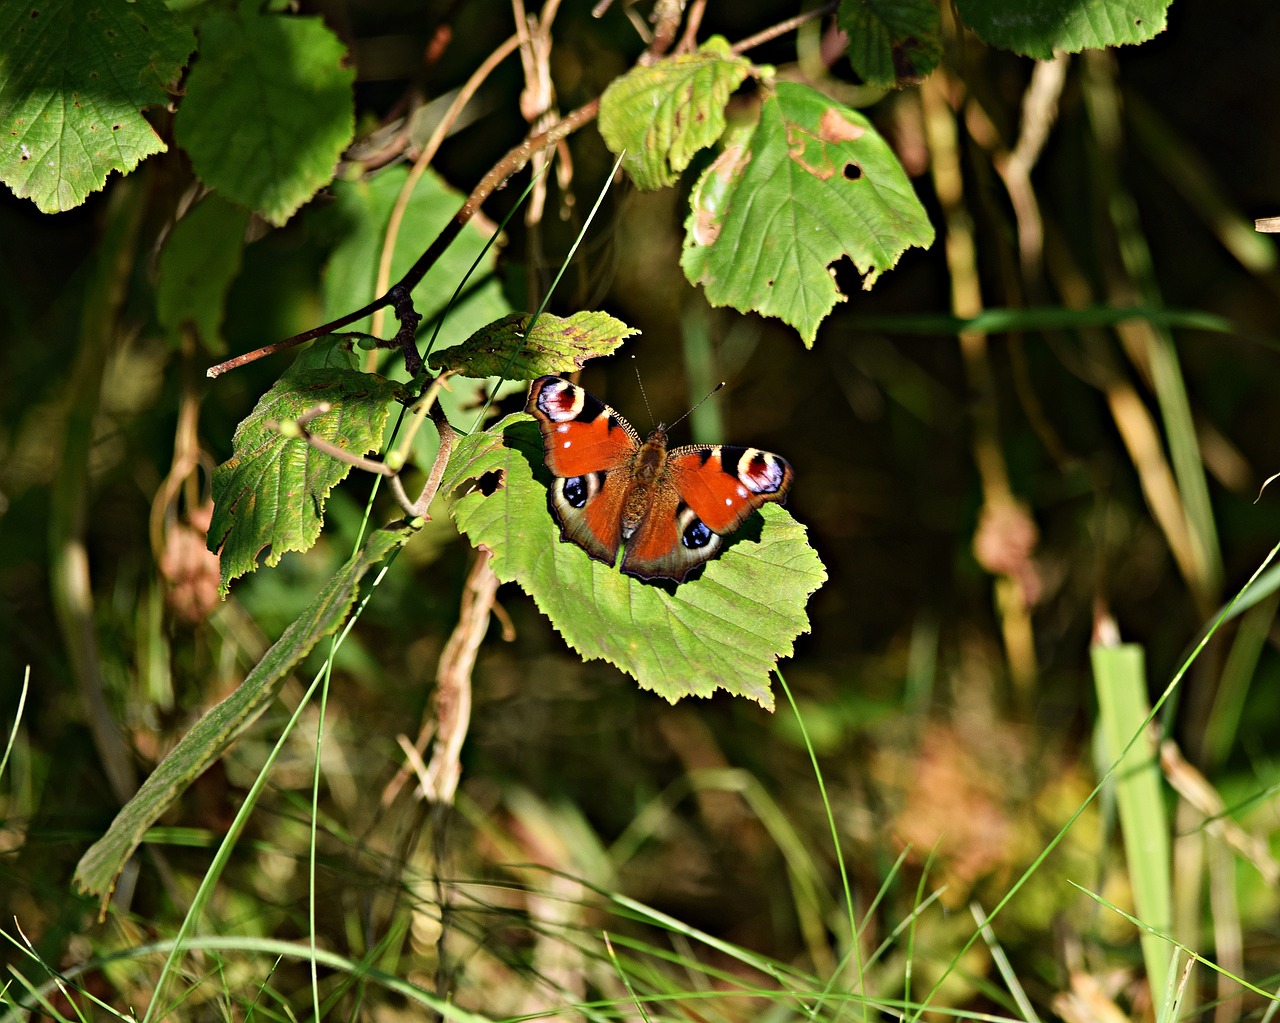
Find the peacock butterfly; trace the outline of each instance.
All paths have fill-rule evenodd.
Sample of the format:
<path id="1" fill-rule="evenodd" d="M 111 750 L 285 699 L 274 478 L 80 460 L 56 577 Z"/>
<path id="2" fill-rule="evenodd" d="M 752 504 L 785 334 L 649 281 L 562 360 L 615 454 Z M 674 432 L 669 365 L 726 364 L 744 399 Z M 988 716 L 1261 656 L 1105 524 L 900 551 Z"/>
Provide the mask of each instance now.
<path id="1" fill-rule="evenodd" d="M 777 455 L 750 447 L 722 445 L 691 445 L 668 450 L 666 428 L 661 423 L 643 443 L 634 428 L 614 410 L 576 384 L 556 376 L 543 376 L 532 382 L 526 410 L 538 420 L 543 435 L 545 463 L 555 478 L 548 492 L 548 507 L 561 529 L 561 540 L 575 543 L 591 557 L 613 567 L 620 547 L 625 547 L 620 571 L 642 579 L 669 579 L 679 583 L 693 569 L 716 555 L 723 545 L 723 537 L 733 533 L 753 511 L 768 501 L 784 502 L 794 476 L 790 464 Z"/>

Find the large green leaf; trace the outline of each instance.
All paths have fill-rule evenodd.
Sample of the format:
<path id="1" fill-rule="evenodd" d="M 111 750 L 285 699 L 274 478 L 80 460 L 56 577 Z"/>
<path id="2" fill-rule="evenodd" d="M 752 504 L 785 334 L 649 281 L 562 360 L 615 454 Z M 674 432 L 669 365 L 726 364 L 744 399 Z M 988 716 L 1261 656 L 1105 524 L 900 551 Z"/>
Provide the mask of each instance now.
<path id="1" fill-rule="evenodd" d="M 1040 59 L 1051 59 L 1055 51 L 1078 52 L 1087 48 L 1101 48 L 1145 42 L 1164 30 L 1170 0 L 956 0 L 963 22 L 988 44 Z"/>
<path id="2" fill-rule="evenodd" d="M 282 224 L 321 187 L 332 181 L 337 162 L 354 131 L 353 95 L 354 69 L 344 66 L 345 47 L 318 18 L 256 14 L 252 5 L 241 5 L 235 13 L 216 13 L 201 23 L 200 54 L 186 80 L 186 94 L 175 120 L 175 135 L 201 179 L 224 195 L 257 212 L 273 224 Z"/>
<path id="3" fill-rule="evenodd" d="M 625 155 L 622 164 L 640 189 L 656 189 L 672 184 L 698 151 L 715 143 L 726 129 L 725 107 L 730 96 L 753 70 L 747 58 L 734 55 L 724 38 L 712 37 L 695 53 L 674 56 L 631 71 L 612 82 L 600 99 L 599 131 L 612 152 Z"/>
<path id="4" fill-rule="evenodd" d="M 102 188 L 111 171 L 131 172 L 143 158 L 167 149 L 140 111 L 170 101 L 169 90 L 196 44 L 188 21 L 168 10 L 162 0 L 139 0 L 129 3 L 103 3 L 98 0 L 10 0 L 0 5 L 0 147 L 0 178 L 20 197 L 32 198 L 43 213 L 66 211 L 82 203 L 88 194 Z"/>
<path id="5" fill-rule="evenodd" d="M 414 530 L 403 524 L 375 531 L 360 549 L 335 575 L 302 615 L 290 625 L 234 692 L 208 711 L 177 744 L 114 819 L 106 834 L 87 850 L 76 868 L 75 879 L 81 890 L 99 895 L 105 903 L 123 866 L 148 829 L 218 757 L 275 700 L 291 670 L 307 655 L 321 638 L 336 631 L 353 605 L 363 576 L 406 542 Z"/>
<path id="6" fill-rule="evenodd" d="M 841 0 L 837 15 L 837 21 L 848 37 L 847 52 L 851 65 L 866 82 L 890 87 L 918 81 L 933 70 L 941 56 L 942 46 L 939 9 L 935 0 Z"/>
<path id="7" fill-rule="evenodd" d="M 794 639 L 809 628 L 804 606 L 827 575 L 806 539 L 806 530 L 777 505 L 768 504 L 696 578 L 678 585 L 646 583 L 591 559 L 577 546 L 562 541 L 547 506 L 547 476 L 540 433 L 525 414 L 516 414 L 488 431 L 465 438 L 456 448 L 443 484 L 446 492 L 487 474 L 500 474 L 496 490 L 475 489 L 455 502 L 452 510 L 460 529 L 474 542 L 493 551 L 493 569 L 501 581 L 517 581 L 582 657 L 607 660 L 671 702 L 688 695 L 709 696 L 718 688 L 773 708 L 769 676 L 778 659 L 791 654 Z"/>
<path id="8" fill-rule="evenodd" d="M 212 192 L 196 204 L 176 223 L 166 239 L 160 255 L 157 288 L 157 318 L 176 342 L 186 324 L 192 324 L 205 348 L 215 354 L 224 351 L 221 329 L 226 294 L 240 266 L 250 214 Z"/>
<path id="9" fill-rule="evenodd" d="M 754 132 L 730 143 L 695 186 L 680 263 L 691 283 L 703 285 L 711 305 L 756 311 L 785 320 L 812 346 L 818 326 L 842 297 L 827 267 L 847 255 L 864 275 L 863 288 L 869 288 L 884 270 L 890 269 L 909 246 L 929 246 L 934 231 L 896 156 L 864 116 L 831 100 L 811 88 L 784 81 L 764 104 Z"/>
<path id="10" fill-rule="evenodd" d="M 225 595 L 232 580 L 256 568 L 258 554 L 269 548 L 265 563 L 274 567 L 287 551 L 306 551 L 314 544 L 323 524 L 324 505 L 331 490 L 350 472 L 350 465 L 316 450 L 303 438 L 286 436 L 272 425 L 294 421 L 324 401 L 332 405 L 332 410 L 311 420 L 308 427 L 313 434 L 360 456 L 379 448 L 393 399 L 400 393 L 400 385 L 379 376 L 355 371 L 353 354 L 339 340 L 328 337 L 304 352 L 259 402 L 234 433 L 232 457 L 216 468 L 213 479 L 214 515 L 208 531 L 209 549 L 221 548 L 220 591 Z"/>
<path id="11" fill-rule="evenodd" d="M 463 343 L 432 355 L 430 363 L 436 369 L 450 369 L 470 377 L 502 376 L 514 380 L 531 380 L 541 375 L 573 372 L 580 369 L 590 359 L 610 354 L 618 348 L 624 339 L 639 332 L 611 316 L 599 311 L 581 311 L 565 318 L 545 313 L 539 316 L 531 333 L 526 329 L 531 313 L 512 313 L 481 328 Z"/>
<path id="12" fill-rule="evenodd" d="M 910 246 L 928 247 L 934 232 L 897 158 L 863 115 L 829 100 L 814 89 L 794 83 L 781 83 L 764 103 L 755 131 L 735 137 L 697 183 L 692 197 L 681 263 L 690 282 L 703 285 L 709 302 L 779 317 L 797 329 L 807 345 L 812 345 L 819 324 L 842 297 L 827 267 L 847 255 L 863 275 L 864 290 Z"/>

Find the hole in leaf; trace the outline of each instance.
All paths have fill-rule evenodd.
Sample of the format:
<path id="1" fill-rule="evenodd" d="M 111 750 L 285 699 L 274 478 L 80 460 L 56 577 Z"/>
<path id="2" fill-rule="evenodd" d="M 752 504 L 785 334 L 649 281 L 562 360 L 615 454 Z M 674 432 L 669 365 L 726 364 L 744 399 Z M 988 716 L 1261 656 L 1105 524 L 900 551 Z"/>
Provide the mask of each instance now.
<path id="1" fill-rule="evenodd" d="M 862 172 L 861 168 L 856 162 L 850 161 L 844 165 L 842 173 L 845 179 L 851 181 L 859 180 L 862 176 Z"/>
<path id="2" fill-rule="evenodd" d="M 489 496 L 501 488 L 504 485 L 503 474 L 500 470 L 493 470 L 482 475 L 475 480 L 475 489 L 484 495 Z"/>

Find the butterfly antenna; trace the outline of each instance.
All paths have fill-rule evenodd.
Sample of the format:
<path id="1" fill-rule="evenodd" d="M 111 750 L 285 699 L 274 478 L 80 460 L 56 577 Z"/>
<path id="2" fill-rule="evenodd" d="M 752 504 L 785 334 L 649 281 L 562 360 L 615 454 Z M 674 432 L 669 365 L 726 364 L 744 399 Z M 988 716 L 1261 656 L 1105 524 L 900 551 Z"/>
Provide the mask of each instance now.
<path id="1" fill-rule="evenodd" d="M 713 395 L 726 386 L 726 381 L 721 381 L 718 385 L 681 416 L 670 424 L 668 430 L 690 415 L 707 400 Z"/>
<path id="2" fill-rule="evenodd" d="M 656 424 L 656 421 L 652 415 L 652 411 L 647 399 L 647 394 L 644 388 L 642 379 L 638 369 L 638 365 L 634 362 L 636 356 L 632 355 L 633 365 L 637 378 L 637 381 L 642 394 L 643 399 L 652 424 Z"/>

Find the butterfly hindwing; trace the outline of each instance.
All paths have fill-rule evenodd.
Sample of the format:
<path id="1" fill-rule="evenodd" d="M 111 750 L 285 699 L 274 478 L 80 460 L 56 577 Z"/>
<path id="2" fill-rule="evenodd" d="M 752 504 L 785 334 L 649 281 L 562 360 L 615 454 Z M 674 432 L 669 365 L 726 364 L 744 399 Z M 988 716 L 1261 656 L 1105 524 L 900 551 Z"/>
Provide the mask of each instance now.
<path id="1" fill-rule="evenodd" d="M 667 466 L 681 499 L 713 533 L 725 535 L 737 529 L 750 513 L 769 501 L 784 502 L 793 478 L 792 469 L 784 458 L 755 448 L 729 445 L 680 447 L 669 453 Z"/>
<path id="2" fill-rule="evenodd" d="M 682 501 L 675 485 L 658 489 L 648 515 L 627 544 L 621 567 L 623 572 L 643 578 L 665 578 L 680 582 L 691 570 L 714 556 L 724 544 L 721 538 L 704 525 L 688 505 Z"/>
<path id="3" fill-rule="evenodd" d="M 597 472 L 577 477 L 555 478 L 549 491 L 548 503 L 554 518 L 561 527 L 561 539 L 578 545 L 591 557 L 612 566 L 616 563 L 618 551 L 622 541 L 620 518 L 622 505 L 626 490 L 625 474 Z"/>

